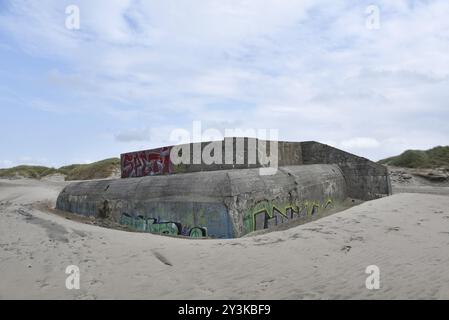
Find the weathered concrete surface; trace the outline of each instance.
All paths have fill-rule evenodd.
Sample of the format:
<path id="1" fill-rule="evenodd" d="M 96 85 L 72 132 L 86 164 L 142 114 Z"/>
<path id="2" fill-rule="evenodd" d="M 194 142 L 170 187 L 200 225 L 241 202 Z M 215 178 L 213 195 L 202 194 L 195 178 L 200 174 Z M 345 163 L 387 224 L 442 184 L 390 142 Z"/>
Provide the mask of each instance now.
<path id="1" fill-rule="evenodd" d="M 261 161 L 260 152 L 264 154 L 270 154 L 272 142 L 253 138 L 226 138 L 222 141 L 213 141 L 172 146 L 148 150 L 144 150 L 121 154 L 121 178 L 133 178 L 151 175 L 165 175 L 194 172 L 238 169 L 259 168 L 263 166 L 263 161 Z M 278 166 L 297 165 L 302 165 L 301 144 L 296 142 L 277 142 L 278 148 Z M 182 164 L 175 164 L 171 155 L 172 148 L 178 148 L 176 149 L 180 154 L 187 153 Z M 210 163 L 204 160 L 208 155 L 217 160 Z"/>
<path id="2" fill-rule="evenodd" d="M 163 167 L 167 160 L 147 160 L 145 154 L 149 150 L 125 154 L 121 154 L 122 162 L 122 177 L 128 177 L 129 169 L 137 177 L 156 174 L 171 174 L 238 169 L 259 168 L 264 166 L 261 160 L 260 154 L 271 155 L 271 142 L 252 138 L 226 138 L 222 141 L 205 142 L 183 145 L 178 147 L 189 152 L 188 163 L 170 166 L 170 170 Z M 348 194 L 352 197 L 364 200 L 369 200 L 391 194 L 391 185 L 386 167 L 366 159 L 332 147 L 327 145 L 312 141 L 304 142 L 294 142 L 278 141 L 277 145 L 278 167 L 308 164 L 338 164 L 343 171 L 347 180 Z M 205 163 L 201 155 L 208 154 L 218 152 L 219 163 Z M 150 150 L 154 152 L 162 149 L 167 156 L 167 151 L 173 146 Z M 125 156 L 135 159 L 125 165 Z M 199 155 L 199 163 L 194 160 L 194 154 Z M 159 169 L 151 169 L 145 170 L 146 167 L 159 167 Z"/>
<path id="3" fill-rule="evenodd" d="M 209 236 L 217 238 L 239 237 L 250 232 L 270 227 L 294 219 L 300 219 L 323 210 L 333 203 L 342 201 L 348 197 L 364 200 L 370 200 L 392 193 L 387 169 L 368 160 L 317 142 L 278 142 L 279 167 L 275 175 L 261 175 L 259 169 L 262 165 L 257 157 L 254 163 L 250 162 L 251 145 L 262 143 L 256 139 L 240 139 L 230 138 L 218 147 L 225 149 L 226 142 L 233 148 L 234 154 L 229 163 L 207 165 L 203 163 L 184 165 L 174 172 L 183 174 L 155 175 L 126 179 L 80 182 L 69 185 L 61 193 L 57 201 L 57 209 L 93 216 L 108 217 L 139 230 L 157 233 L 191 236 Z M 190 144 L 191 149 L 196 148 L 201 151 L 208 147 L 207 143 Z M 243 153 L 239 155 L 237 151 L 239 143 L 243 143 Z"/>
<path id="4" fill-rule="evenodd" d="M 140 221 L 134 221 L 137 229 L 143 228 L 143 220 L 154 219 L 157 224 L 166 223 L 181 223 L 180 234 L 188 236 L 193 228 L 205 228 L 208 236 L 219 238 L 232 238 L 267 226 L 268 222 L 260 226 L 251 223 L 255 213 L 264 214 L 261 219 L 272 220 L 270 225 L 282 223 L 281 218 L 286 220 L 312 214 L 328 201 L 341 201 L 347 197 L 345 180 L 341 171 L 337 165 L 307 165 L 305 166 L 292 166 L 280 168 L 276 174 L 268 176 L 261 176 L 258 169 L 223 170 L 211 172 L 201 172 L 178 175 L 145 177 L 133 179 L 123 179 L 79 182 L 71 184 L 62 191 L 57 200 L 57 208 L 61 210 L 95 216 L 108 216 L 117 221 L 124 218 L 128 225 L 129 216 Z M 174 225 L 168 225 L 161 233 L 175 234 Z M 255 208 L 262 202 L 266 202 L 264 207 Z M 266 206 L 276 206 L 275 210 Z M 260 211 L 254 213 L 254 208 Z"/>
<path id="5" fill-rule="evenodd" d="M 349 196 L 355 198 L 363 200 L 372 200 L 383 196 L 392 194 L 391 185 L 388 170 L 386 167 L 366 159 L 332 147 L 327 145 L 315 142 L 301 142 L 302 156 L 302 160 L 304 164 L 321 163 L 327 163 L 338 164 L 342 170 L 346 180 Z"/>

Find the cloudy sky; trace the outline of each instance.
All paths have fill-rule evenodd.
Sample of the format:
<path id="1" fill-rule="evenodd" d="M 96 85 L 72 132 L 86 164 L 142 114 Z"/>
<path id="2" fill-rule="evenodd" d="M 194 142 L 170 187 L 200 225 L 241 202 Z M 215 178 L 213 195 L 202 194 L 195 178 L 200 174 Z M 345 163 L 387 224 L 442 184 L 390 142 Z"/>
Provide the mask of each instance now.
<path id="1" fill-rule="evenodd" d="M 449 144 L 449 0 L 348 1 L 322 0 L 135 0 L 38 0 L 0 0 L 0 168 L 25 163 L 55 166 L 93 161 L 116 156 L 123 152 L 170 144 L 170 134 L 176 127 L 191 130 L 193 121 L 201 121 L 203 129 L 279 129 L 279 139 L 295 141 L 312 140 L 320 141 L 375 160 L 413 148 L 422 149 Z M 80 29 L 74 28 L 72 11 L 66 11 L 68 5 L 76 5 L 80 11 Z M 371 5 L 379 10 L 379 21 L 374 9 Z"/>

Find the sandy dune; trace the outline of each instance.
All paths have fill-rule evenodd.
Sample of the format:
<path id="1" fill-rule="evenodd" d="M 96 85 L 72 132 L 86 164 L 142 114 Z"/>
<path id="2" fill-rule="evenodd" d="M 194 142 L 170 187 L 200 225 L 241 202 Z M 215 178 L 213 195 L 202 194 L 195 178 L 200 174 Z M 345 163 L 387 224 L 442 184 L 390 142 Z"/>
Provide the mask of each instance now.
<path id="1" fill-rule="evenodd" d="M 434 172 L 434 176 L 447 177 L 447 173 L 441 173 L 441 172 L 429 169 L 415 169 L 395 167 L 388 167 L 390 173 L 391 181 L 393 189 L 393 193 L 419 193 L 434 194 L 449 195 L 449 180 L 439 181 L 431 181 L 422 177 L 425 173 Z"/>
<path id="2" fill-rule="evenodd" d="M 233 240 L 190 240 L 112 230 L 75 222 L 39 209 L 44 204 L 53 204 L 65 182 L 24 180 L 0 180 L 0 298 L 103 299 L 117 298 L 134 299 L 218 299 L 316 299 L 395 299 L 402 298 L 449 299 L 449 197 L 441 195 L 419 194 L 400 194 L 370 202 L 307 224 L 287 230 Z M 79 266 L 81 273 L 81 290 L 68 290 L 65 286 L 65 268 L 71 264 Z M 375 264 L 380 268 L 381 286 L 380 290 L 368 290 L 365 286 L 365 267 Z"/>

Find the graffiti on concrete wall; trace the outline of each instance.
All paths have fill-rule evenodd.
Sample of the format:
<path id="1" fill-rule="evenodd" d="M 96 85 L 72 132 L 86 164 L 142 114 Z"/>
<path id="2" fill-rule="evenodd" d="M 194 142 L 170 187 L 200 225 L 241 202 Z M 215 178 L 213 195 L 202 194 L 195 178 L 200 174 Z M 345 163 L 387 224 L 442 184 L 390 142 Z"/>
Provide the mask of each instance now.
<path id="1" fill-rule="evenodd" d="M 139 215 L 135 217 L 130 215 L 126 213 L 123 213 L 119 221 L 120 224 L 127 226 L 134 230 L 138 231 L 147 232 L 158 234 L 171 235 L 176 236 L 180 235 L 195 238 L 202 238 L 208 236 L 207 232 L 207 228 L 195 226 L 196 227 L 184 226 L 180 222 L 166 221 L 162 221 L 159 219 L 150 217 L 146 217 Z"/>
<path id="2" fill-rule="evenodd" d="M 296 204 L 294 203 L 278 203 L 274 201 L 267 201 L 265 200 L 258 203 L 247 211 L 244 217 L 244 229 L 245 233 L 270 228 L 277 225 L 282 224 L 291 220 L 312 216 L 319 213 L 321 209 L 326 209 L 332 205 L 332 201 L 329 197 L 326 201 L 322 202 L 317 201 L 305 200 Z"/>
<path id="3" fill-rule="evenodd" d="M 163 147 L 163 148 L 127 153 L 121 155 L 121 174 L 122 178 L 139 177 L 153 175 L 160 175 L 174 173 L 173 165 L 170 159 L 170 153 L 171 147 Z"/>

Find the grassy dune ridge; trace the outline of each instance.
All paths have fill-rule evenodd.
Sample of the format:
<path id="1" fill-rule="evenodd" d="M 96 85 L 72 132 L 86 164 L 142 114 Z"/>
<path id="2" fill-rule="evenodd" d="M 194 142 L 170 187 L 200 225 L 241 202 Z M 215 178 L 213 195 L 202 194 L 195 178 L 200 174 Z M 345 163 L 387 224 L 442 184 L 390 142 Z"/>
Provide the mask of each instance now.
<path id="1" fill-rule="evenodd" d="M 110 158 L 89 164 L 74 164 L 57 168 L 53 168 L 42 166 L 38 166 L 22 165 L 11 168 L 4 169 L 0 169 L 0 178 L 21 178 L 19 177 L 39 179 L 54 174 L 61 174 L 65 176 L 65 180 L 84 180 L 108 178 L 115 173 L 120 172 L 120 158 Z M 379 164 L 390 165 L 399 167 L 414 168 L 438 168 L 440 167 L 449 169 L 449 146 L 438 146 L 425 151 L 419 150 L 408 150 L 399 155 L 378 161 Z"/>
<path id="2" fill-rule="evenodd" d="M 416 168 L 449 168 L 449 146 L 438 146 L 431 149 L 423 151 L 421 150 L 408 150 L 397 156 L 384 159 L 379 161 L 380 164 L 390 165 L 399 167 Z"/>
<path id="3" fill-rule="evenodd" d="M 88 164 L 74 164 L 57 168 L 51 168 L 43 166 L 35 166 L 23 165 L 5 169 L 0 169 L 0 178 L 16 178 L 21 177 L 39 179 L 52 174 L 61 174 L 65 176 L 65 180 L 84 180 L 108 178 L 115 173 L 120 171 L 120 159 L 116 158 L 111 158 Z"/>

